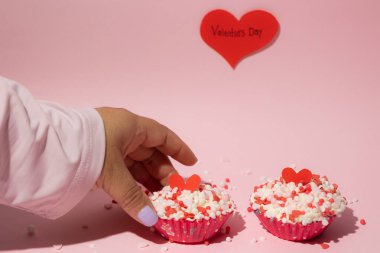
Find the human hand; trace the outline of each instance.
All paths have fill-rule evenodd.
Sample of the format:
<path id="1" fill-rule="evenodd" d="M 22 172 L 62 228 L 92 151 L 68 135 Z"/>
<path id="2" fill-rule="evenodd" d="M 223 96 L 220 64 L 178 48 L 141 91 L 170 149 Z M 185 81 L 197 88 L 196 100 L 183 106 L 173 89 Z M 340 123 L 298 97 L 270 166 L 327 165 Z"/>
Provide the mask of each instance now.
<path id="1" fill-rule="evenodd" d="M 176 172 L 168 157 L 169 156 L 185 165 L 192 165 L 196 163 L 197 159 L 190 149 L 176 134 L 166 127 L 151 119 L 139 116 L 124 109 L 108 108 L 98 108 L 96 109 L 102 118 L 105 126 L 106 140 L 106 154 L 103 169 L 99 178 L 96 183 L 96 186 L 101 188 L 111 196 L 122 208 L 127 213 L 136 220 L 146 226 L 151 226 L 155 224 L 158 218 L 156 213 L 149 199 L 137 183 L 138 182 L 145 186 L 148 190 L 152 191 L 159 190 L 164 185 L 168 185 L 168 177 L 172 174 Z"/>

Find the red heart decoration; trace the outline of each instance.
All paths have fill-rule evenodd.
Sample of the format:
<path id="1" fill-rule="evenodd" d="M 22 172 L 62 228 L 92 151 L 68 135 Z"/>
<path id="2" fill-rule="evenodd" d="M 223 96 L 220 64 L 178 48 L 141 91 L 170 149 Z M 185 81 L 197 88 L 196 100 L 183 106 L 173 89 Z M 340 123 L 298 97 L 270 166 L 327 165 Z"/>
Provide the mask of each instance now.
<path id="1" fill-rule="evenodd" d="M 200 176 L 196 174 L 193 175 L 187 179 L 186 184 L 185 182 L 183 178 L 183 177 L 178 174 L 172 174 L 169 178 L 169 186 L 172 188 L 176 187 L 181 190 L 189 190 L 192 192 L 199 189 L 199 187 L 201 180 Z"/>
<path id="2" fill-rule="evenodd" d="M 263 10 L 257 10 L 251 11 L 242 16 L 240 20 L 236 19 L 233 15 L 226 11 L 218 9 L 210 12 L 203 18 L 200 29 L 202 39 L 212 48 L 225 58 L 230 65 L 235 68 L 239 61 L 246 56 L 267 46 L 275 37 L 278 31 L 279 23 L 273 15 Z"/>
<path id="3" fill-rule="evenodd" d="M 297 185 L 300 183 L 305 184 L 311 182 L 313 175 L 310 170 L 306 169 L 303 169 L 297 173 L 298 172 L 295 172 L 293 168 L 287 167 L 282 170 L 282 177 L 285 181 L 286 183 L 293 182 Z"/>

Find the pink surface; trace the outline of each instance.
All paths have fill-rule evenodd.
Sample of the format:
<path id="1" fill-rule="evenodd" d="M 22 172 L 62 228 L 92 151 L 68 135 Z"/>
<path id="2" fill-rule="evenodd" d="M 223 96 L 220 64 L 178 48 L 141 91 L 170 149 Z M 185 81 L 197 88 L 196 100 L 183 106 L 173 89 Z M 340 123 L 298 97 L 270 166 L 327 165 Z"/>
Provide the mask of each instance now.
<path id="1" fill-rule="evenodd" d="M 187 141 L 199 157 L 200 163 L 192 168 L 177 167 L 186 176 L 197 173 L 208 179 L 220 181 L 228 176 L 237 189 L 231 191 L 240 211 L 245 214 L 251 187 L 259 182 L 261 176 L 277 177 L 284 166 L 292 162 L 326 176 L 340 185 L 341 191 L 351 200 L 357 198 L 359 202 L 352 204 L 340 219 L 335 220 L 322 236 L 308 243 L 288 242 L 266 233 L 252 213 L 244 219 L 237 217 L 230 220 L 232 242 L 225 242 L 225 236 L 217 237 L 209 246 L 201 245 L 192 246 L 166 243 L 162 238 L 134 222 L 117 208 L 106 210 L 102 206 L 110 200 L 101 192 L 92 193 L 68 215 L 56 221 L 50 221 L 1 206 L 0 250 L 18 252 L 53 252 L 52 244 L 63 244 L 62 252 L 138 252 L 138 243 L 147 242 L 151 245 L 141 252 L 159 252 L 161 247 L 167 246 L 171 252 L 321 252 L 320 242 L 330 243 L 330 252 L 379 252 L 379 246 L 375 243 L 379 226 L 378 205 L 375 198 L 377 179 L 380 175 L 378 163 L 380 155 L 380 49 L 380 24 L 378 20 L 380 2 L 374 0 L 272 1 L 192 1 L 42 0 L 36 1 L 0 0 L 0 74 L 25 84 L 38 98 L 57 101 L 70 106 L 91 107 L 104 105 L 125 107 L 137 113 L 152 117 L 169 126 Z M 265 9 L 275 15 L 281 26 L 280 35 L 272 46 L 242 61 L 234 70 L 217 54 L 202 41 L 199 35 L 199 24 L 204 14 L 215 8 L 223 8 L 239 16 L 252 9 Z M 31 239 L 25 235 L 28 223 L 36 225 L 37 235 Z M 266 236 L 266 241 L 255 244 L 250 243 L 251 239 Z M 359 224 L 360 217 L 368 221 L 365 226 Z M 243 173 L 248 169 L 252 171 L 251 176 Z M 80 229 L 82 225 L 88 225 L 87 230 Z"/>

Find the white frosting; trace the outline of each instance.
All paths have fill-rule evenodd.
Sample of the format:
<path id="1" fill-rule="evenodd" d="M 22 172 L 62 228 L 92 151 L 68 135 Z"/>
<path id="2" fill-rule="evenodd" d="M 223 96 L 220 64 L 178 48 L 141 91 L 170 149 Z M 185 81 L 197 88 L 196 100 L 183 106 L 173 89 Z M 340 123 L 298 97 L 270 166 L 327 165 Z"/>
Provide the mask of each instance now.
<path id="1" fill-rule="evenodd" d="M 192 221 L 212 218 L 214 219 L 222 215 L 225 215 L 234 211 L 235 209 L 235 205 L 227 192 L 216 186 L 212 186 L 208 184 L 201 184 L 200 189 L 193 192 L 186 190 L 178 191 L 177 187 L 172 188 L 169 186 L 165 186 L 161 191 L 155 192 L 149 196 L 156 210 L 159 217 L 163 219 L 176 219 L 174 220 L 184 219 Z"/>
<path id="2" fill-rule="evenodd" d="M 303 225 L 321 221 L 324 226 L 328 225 L 329 217 L 336 216 L 340 216 L 345 209 L 347 204 L 346 200 L 337 189 L 337 185 L 330 183 L 326 177 L 321 177 L 319 186 L 314 181 L 302 186 L 301 183 L 296 186 L 294 182 L 285 183 L 284 181 L 273 180 L 266 183 L 255 188 L 250 198 L 251 206 L 255 212 L 263 212 L 265 217 L 270 218 L 275 218 L 285 223 L 296 223 L 300 222 Z"/>

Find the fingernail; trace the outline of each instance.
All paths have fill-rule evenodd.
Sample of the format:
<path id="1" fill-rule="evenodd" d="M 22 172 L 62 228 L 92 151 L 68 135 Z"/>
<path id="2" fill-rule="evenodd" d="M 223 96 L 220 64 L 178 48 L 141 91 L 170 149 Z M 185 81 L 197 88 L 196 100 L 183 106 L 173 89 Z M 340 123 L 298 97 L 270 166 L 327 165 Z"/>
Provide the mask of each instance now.
<path id="1" fill-rule="evenodd" d="M 138 214 L 138 218 L 145 226 L 150 227 L 156 224 L 157 220 L 158 220 L 158 216 L 157 216 L 156 212 L 154 212 L 150 206 L 144 206 L 146 207 L 142 208 Z"/>

